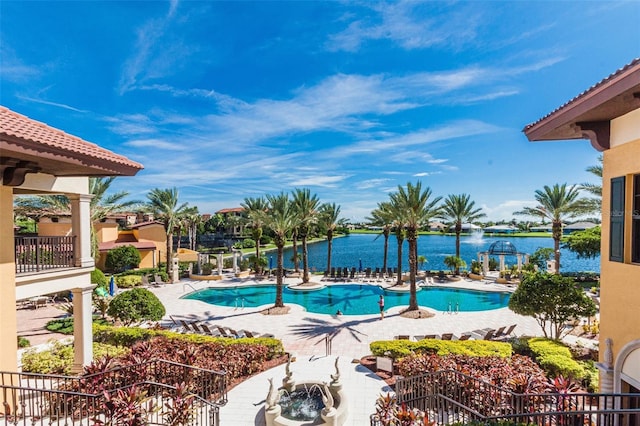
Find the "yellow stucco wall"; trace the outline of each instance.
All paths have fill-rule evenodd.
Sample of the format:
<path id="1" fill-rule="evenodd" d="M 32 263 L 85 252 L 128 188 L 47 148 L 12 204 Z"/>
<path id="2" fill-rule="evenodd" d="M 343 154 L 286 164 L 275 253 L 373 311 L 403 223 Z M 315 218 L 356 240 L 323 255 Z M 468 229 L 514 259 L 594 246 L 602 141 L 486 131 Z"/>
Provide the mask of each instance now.
<path id="1" fill-rule="evenodd" d="M 16 371 L 17 365 L 17 338 L 16 299 L 15 276 L 15 264 L 13 218 L 13 188 L 0 185 L 0 232 L 0 269 L 0 348 L 0 371 Z M 2 401 L 0 396 L 0 408 Z"/>
<path id="2" fill-rule="evenodd" d="M 58 223 L 47 221 L 41 220 L 38 224 L 37 228 L 39 236 L 66 236 L 71 235 L 72 229 L 71 219 L 64 218 L 66 219 L 60 219 Z"/>
<path id="3" fill-rule="evenodd" d="M 192 262 L 196 263 L 198 260 L 198 253 L 199 252 L 184 248 L 180 248 L 177 252 L 178 257 L 180 262 Z"/>
<path id="4" fill-rule="evenodd" d="M 603 187 L 601 265 L 601 300 L 600 347 L 605 348 L 605 338 L 612 338 L 613 344 L 614 361 L 626 343 L 640 339 L 640 264 L 631 264 L 631 211 L 633 207 L 632 193 L 633 187 L 632 176 L 640 173 L 640 109 L 612 122 L 612 138 L 616 145 L 603 153 Z M 610 241 L 610 179 L 626 175 L 625 202 L 625 262 L 609 262 Z M 600 361 L 604 361 L 604 350 L 600 350 Z M 640 382 L 640 377 L 634 378 Z"/>
<path id="5" fill-rule="evenodd" d="M 166 233 L 162 224 L 153 224 L 151 225 L 145 226 L 134 230 L 134 235 L 138 241 L 146 241 L 155 243 L 156 249 L 155 256 L 157 265 L 159 259 L 164 262 L 166 259 Z"/>
<path id="6" fill-rule="evenodd" d="M 98 223 L 94 223 L 94 228 L 96 235 L 97 240 L 99 243 L 109 241 L 115 241 L 118 236 L 118 223 L 100 222 Z"/>

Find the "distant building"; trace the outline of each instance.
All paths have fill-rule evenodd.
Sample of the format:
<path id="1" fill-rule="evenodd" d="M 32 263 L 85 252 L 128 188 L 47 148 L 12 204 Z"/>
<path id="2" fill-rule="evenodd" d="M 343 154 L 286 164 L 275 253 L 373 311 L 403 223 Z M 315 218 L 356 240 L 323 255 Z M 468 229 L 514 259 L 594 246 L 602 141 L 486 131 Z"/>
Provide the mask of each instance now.
<path id="1" fill-rule="evenodd" d="M 462 232 L 467 233 L 475 231 L 479 231 L 483 229 L 481 227 L 471 223 L 463 223 L 461 228 Z M 451 232 L 455 232 L 455 225 L 453 225 L 449 227 L 448 231 Z"/>
<path id="2" fill-rule="evenodd" d="M 518 230 L 519 229 L 514 226 L 510 225 L 495 225 L 483 228 L 484 233 L 502 233 L 509 234 L 517 232 Z"/>
<path id="3" fill-rule="evenodd" d="M 232 208 L 228 208 L 222 209 L 216 212 L 216 214 L 220 214 L 224 218 L 226 226 L 225 229 L 225 234 L 234 237 L 241 237 L 244 233 L 244 224 L 240 220 L 244 215 L 245 209 L 241 207 L 236 207 Z"/>
<path id="4" fill-rule="evenodd" d="M 579 231 L 583 231 L 598 226 L 596 223 L 585 221 L 581 222 L 578 222 L 571 224 L 563 226 L 563 233 L 565 234 L 569 234 L 573 232 Z"/>

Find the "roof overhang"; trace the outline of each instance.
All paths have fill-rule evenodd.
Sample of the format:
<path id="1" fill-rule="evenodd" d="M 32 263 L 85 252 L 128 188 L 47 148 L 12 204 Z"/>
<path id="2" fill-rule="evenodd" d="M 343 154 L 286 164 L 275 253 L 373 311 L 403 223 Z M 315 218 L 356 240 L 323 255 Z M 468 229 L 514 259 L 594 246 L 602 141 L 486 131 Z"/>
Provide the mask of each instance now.
<path id="1" fill-rule="evenodd" d="M 142 165 L 127 158 L 42 123 L 34 120 L 3 107 L 0 107 L 0 174 L 6 186 L 18 186 L 22 184 L 27 173 L 44 173 L 56 176 L 132 176 L 142 169 Z"/>
<path id="2" fill-rule="evenodd" d="M 599 151 L 604 151 L 610 147 L 610 121 L 640 107 L 640 57 L 627 65 L 539 120 L 526 126 L 523 131 L 530 141 L 541 141 L 583 139 L 589 139 L 594 147 Z"/>

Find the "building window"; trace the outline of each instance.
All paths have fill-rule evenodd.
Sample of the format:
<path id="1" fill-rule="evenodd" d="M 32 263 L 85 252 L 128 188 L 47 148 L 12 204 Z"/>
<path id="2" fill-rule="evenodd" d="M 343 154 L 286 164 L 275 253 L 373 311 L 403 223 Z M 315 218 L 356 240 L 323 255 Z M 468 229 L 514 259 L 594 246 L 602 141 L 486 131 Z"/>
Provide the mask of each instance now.
<path id="1" fill-rule="evenodd" d="M 624 262 L 624 228 L 625 176 L 611 179 L 611 192 L 610 215 L 610 246 L 609 261 Z"/>
<path id="2" fill-rule="evenodd" d="M 632 224 L 632 254 L 631 258 L 633 263 L 640 263 L 640 174 L 638 175 L 634 175 L 633 180 L 633 208 L 631 216 Z"/>

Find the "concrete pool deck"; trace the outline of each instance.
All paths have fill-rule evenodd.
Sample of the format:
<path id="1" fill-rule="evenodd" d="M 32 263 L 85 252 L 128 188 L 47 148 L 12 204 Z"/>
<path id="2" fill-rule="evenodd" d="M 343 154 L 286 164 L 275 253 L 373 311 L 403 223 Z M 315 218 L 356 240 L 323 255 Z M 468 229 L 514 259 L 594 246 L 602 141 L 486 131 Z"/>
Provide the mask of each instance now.
<path id="1" fill-rule="evenodd" d="M 256 280 L 249 278 L 236 278 L 231 275 L 219 281 L 196 281 L 184 279 L 177 283 L 151 288 L 167 308 L 166 324 L 170 324 L 169 315 L 189 321 L 204 321 L 238 330 L 243 329 L 272 334 L 283 342 L 285 350 L 295 355 L 308 356 L 327 356 L 327 339 L 330 339 L 330 354 L 358 359 L 369 354 L 369 342 L 377 340 L 389 340 L 398 335 L 417 335 L 451 333 L 458 334 L 488 327 L 495 328 L 518 324 L 514 332 L 518 335 L 540 335 L 541 331 L 534 318 L 517 315 L 507 308 L 502 308 L 488 311 L 448 313 L 425 308 L 435 314 L 432 318 L 413 319 L 403 318 L 399 314 L 404 307 L 394 307 L 386 310 L 384 321 L 377 315 L 330 315 L 307 312 L 299 305 L 286 304 L 292 308 L 287 315 L 264 315 L 259 312 L 272 304 L 254 308 L 230 307 L 211 305 L 201 301 L 180 298 L 190 292 L 208 288 L 225 288 L 244 285 L 275 285 L 275 280 Z M 446 283 L 445 287 L 487 291 L 509 291 L 504 285 L 465 280 Z M 301 278 L 285 278 L 285 285 L 295 285 L 301 282 Z M 320 277 L 312 277 L 316 283 L 331 285 L 331 282 L 320 282 Z M 386 286 L 391 284 L 374 282 L 369 284 Z"/>

